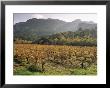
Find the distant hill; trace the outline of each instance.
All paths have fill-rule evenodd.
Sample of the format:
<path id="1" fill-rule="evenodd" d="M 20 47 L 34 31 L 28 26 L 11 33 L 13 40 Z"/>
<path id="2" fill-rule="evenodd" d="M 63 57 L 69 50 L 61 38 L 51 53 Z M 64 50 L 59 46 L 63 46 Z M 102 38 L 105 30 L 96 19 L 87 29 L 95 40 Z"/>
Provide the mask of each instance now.
<path id="1" fill-rule="evenodd" d="M 37 44 L 41 44 L 56 45 L 68 45 L 83 46 L 96 46 L 97 44 L 97 34 L 96 30 L 89 30 L 87 29 L 85 30 L 80 29 L 74 32 L 70 31 L 66 32 L 62 32 L 58 33 L 52 35 L 42 36 L 38 38 L 34 41 L 31 43 Z"/>
<path id="2" fill-rule="evenodd" d="M 81 21 L 80 19 L 76 19 L 75 21 L 70 22 L 66 22 L 61 20 L 48 18 L 49 19 L 39 19 L 34 18 L 30 19 L 25 22 L 20 22 L 15 24 L 14 27 L 14 38 L 20 38 L 24 40 L 35 41 L 37 39 L 38 39 L 43 36 L 48 36 L 48 37 L 50 36 L 51 38 L 56 36 L 57 37 L 59 36 L 60 39 L 60 36 L 69 37 L 72 38 L 70 37 L 75 37 L 76 35 L 80 37 L 81 37 L 81 34 L 83 37 L 83 32 L 82 34 L 78 32 L 81 32 L 77 30 L 79 30 L 79 29 L 83 30 L 87 30 L 86 31 L 87 34 L 84 35 L 86 35 L 90 37 L 90 36 L 92 37 L 96 37 L 97 25 L 96 23 L 92 22 Z M 96 34 L 92 34 L 92 32 L 94 33 Z M 92 30 L 94 31 L 91 31 Z M 60 32 L 60 35 L 59 34 Z"/>

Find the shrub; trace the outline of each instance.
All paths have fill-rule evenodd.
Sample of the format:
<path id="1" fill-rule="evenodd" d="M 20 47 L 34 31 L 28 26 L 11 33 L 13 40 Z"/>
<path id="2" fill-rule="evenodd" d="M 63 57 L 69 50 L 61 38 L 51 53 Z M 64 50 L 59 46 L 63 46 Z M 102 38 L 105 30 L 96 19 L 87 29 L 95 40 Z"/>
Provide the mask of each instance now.
<path id="1" fill-rule="evenodd" d="M 41 70 L 38 66 L 34 65 L 30 65 L 30 67 L 29 65 L 27 69 L 32 72 L 41 72 Z"/>

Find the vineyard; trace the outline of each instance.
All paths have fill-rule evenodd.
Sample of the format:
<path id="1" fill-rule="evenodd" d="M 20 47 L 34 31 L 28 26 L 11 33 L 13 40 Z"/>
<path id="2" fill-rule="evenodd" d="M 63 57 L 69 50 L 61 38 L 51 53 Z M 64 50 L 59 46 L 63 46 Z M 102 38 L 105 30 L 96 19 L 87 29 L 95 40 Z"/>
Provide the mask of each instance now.
<path id="1" fill-rule="evenodd" d="M 97 73 L 96 67 L 97 63 L 97 48 L 94 46 L 90 47 L 86 46 L 75 46 L 57 45 L 47 45 L 29 44 L 14 44 L 14 74 L 17 75 L 23 75 L 21 74 L 28 75 L 55 75 L 53 74 L 62 75 L 79 75 L 77 74 L 84 75 L 88 75 L 86 74 L 92 75 Z"/>

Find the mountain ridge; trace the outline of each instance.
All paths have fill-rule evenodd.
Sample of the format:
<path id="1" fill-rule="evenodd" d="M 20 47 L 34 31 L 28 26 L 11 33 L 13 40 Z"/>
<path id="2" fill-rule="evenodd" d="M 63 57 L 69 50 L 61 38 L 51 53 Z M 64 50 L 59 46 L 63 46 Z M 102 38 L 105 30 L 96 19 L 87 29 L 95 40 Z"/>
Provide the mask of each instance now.
<path id="1" fill-rule="evenodd" d="M 81 21 L 80 19 L 77 19 L 71 22 L 67 22 L 62 20 L 49 18 L 47 19 L 39 19 L 33 18 L 31 19 L 30 19 L 25 22 L 21 22 L 14 24 L 14 38 L 20 38 L 26 40 L 24 39 L 29 40 L 34 40 L 39 36 L 43 36 L 55 34 L 61 32 L 65 32 L 70 31 L 74 32 L 78 30 L 78 29 L 87 30 L 85 29 L 92 30 L 97 30 L 97 24 L 90 21 L 89 22 L 85 21 Z"/>

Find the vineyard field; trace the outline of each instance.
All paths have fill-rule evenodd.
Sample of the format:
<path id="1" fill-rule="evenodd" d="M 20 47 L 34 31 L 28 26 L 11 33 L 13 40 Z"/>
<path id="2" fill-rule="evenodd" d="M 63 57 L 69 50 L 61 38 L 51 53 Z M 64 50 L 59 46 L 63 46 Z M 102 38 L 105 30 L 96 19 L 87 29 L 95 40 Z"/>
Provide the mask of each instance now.
<path id="1" fill-rule="evenodd" d="M 97 47 L 95 46 L 90 46 L 92 47 L 86 46 L 76 46 L 58 45 L 48 45 L 30 44 L 14 44 L 14 62 L 13 67 L 14 75 L 96 75 L 97 73 Z"/>

